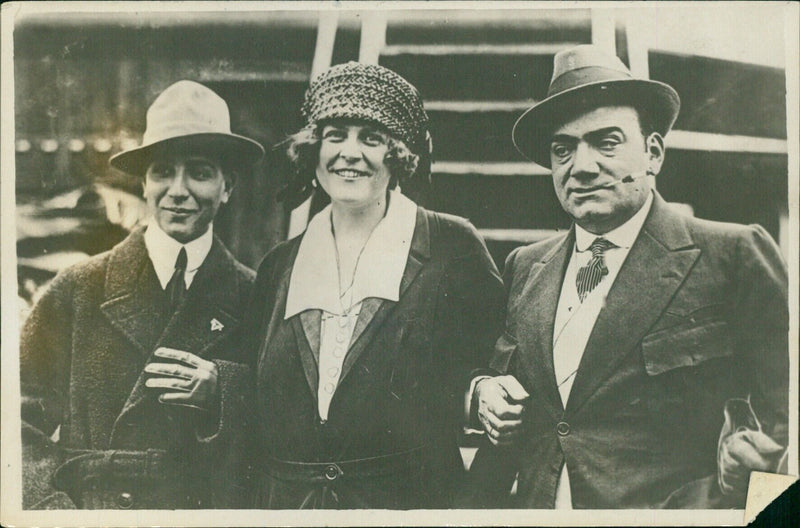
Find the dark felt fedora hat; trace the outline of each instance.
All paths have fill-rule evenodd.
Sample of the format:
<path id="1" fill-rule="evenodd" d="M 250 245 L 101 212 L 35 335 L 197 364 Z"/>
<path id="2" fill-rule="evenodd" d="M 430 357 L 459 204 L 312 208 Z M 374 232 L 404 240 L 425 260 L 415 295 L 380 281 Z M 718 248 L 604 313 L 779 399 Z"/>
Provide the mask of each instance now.
<path id="1" fill-rule="evenodd" d="M 663 136 L 670 130 L 676 119 L 680 108 L 680 99 L 673 87 L 661 82 L 634 78 L 629 70 L 617 56 L 608 53 L 593 45 L 581 45 L 557 53 L 554 58 L 554 70 L 547 97 L 522 114 L 513 126 L 512 137 L 514 144 L 523 156 L 545 167 L 550 167 L 549 142 L 553 129 L 561 124 L 566 117 L 578 111 L 613 105 L 630 105 L 647 114 L 655 130 Z"/>
<path id="2" fill-rule="evenodd" d="M 140 146 L 119 153 L 110 158 L 109 163 L 113 167 L 133 175 L 143 175 L 151 162 L 154 152 L 175 147 L 200 146 L 213 152 L 218 153 L 240 165 L 254 164 L 260 160 L 264 153 L 263 147 L 257 142 L 249 138 L 232 133 L 230 129 L 230 118 L 228 106 L 224 100 L 209 88 L 193 81 L 183 80 L 171 85 L 160 94 L 148 109 L 146 117 L 146 128 Z"/>

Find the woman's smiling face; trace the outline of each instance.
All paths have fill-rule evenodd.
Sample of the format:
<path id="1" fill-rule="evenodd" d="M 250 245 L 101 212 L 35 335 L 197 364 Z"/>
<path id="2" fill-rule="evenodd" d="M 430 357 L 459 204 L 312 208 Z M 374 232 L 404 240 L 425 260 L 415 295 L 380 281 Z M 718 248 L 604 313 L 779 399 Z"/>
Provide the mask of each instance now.
<path id="1" fill-rule="evenodd" d="M 324 126 L 321 131 L 319 158 L 316 173 L 319 183 L 334 203 L 354 208 L 365 207 L 385 199 L 391 176 L 385 160 L 388 149 L 388 135 L 374 125 L 360 121 L 350 120 L 334 120 Z"/>

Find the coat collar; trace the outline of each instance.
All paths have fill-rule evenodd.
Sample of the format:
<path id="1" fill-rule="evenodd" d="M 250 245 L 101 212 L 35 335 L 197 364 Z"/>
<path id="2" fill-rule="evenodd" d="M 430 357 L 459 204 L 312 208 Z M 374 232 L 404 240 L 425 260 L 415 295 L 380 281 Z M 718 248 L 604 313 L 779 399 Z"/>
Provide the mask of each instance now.
<path id="1" fill-rule="evenodd" d="M 211 249 L 187 293 L 183 303 L 174 314 L 169 314 L 162 299 L 163 294 L 147 254 L 141 230 L 137 230 L 110 253 L 106 275 L 104 299 L 99 308 L 114 327 L 121 331 L 135 346 L 146 363 L 156 348 L 164 346 L 186 350 L 202 357 L 238 325 L 238 304 L 243 295 L 244 282 L 239 279 L 241 272 L 237 269 L 234 258 L 218 239 L 214 239 Z M 144 384 L 146 377 L 143 371 L 136 382 L 118 418 L 117 422 L 147 400 L 147 391 Z M 162 320 L 168 317 L 168 321 L 165 327 Z"/>
<path id="2" fill-rule="evenodd" d="M 515 333 L 524 343 L 525 348 L 533 352 L 532 354 L 518 354 L 523 367 L 522 371 L 529 375 L 528 383 L 539 396 L 539 400 L 543 406 L 555 419 L 559 419 L 563 413 L 563 407 L 557 387 L 553 362 L 552 347 L 556 311 L 565 270 L 574 246 L 575 236 L 574 227 L 540 259 L 532 265 L 518 298 L 510 301 L 509 314 L 515 319 L 517 326 Z M 528 315 L 536 314 L 535 318 Z"/>
<path id="3" fill-rule="evenodd" d="M 422 207 L 417 207 L 416 223 L 407 261 L 400 283 L 399 299 L 397 303 L 377 298 L 369 298 L 364 301 L 358 317 L 349 348 L 344 360 L 339 383 L 343 382 L 357 360 L 364 352 L 383 322 L 395 306 L 403 302 L 404 295 L 426 262 L 430 259 L 431 253 L 430 247 L 431 237 L 429 216 Z M 290 318 L 298 344 L 298 349 L 309 387 L 316 399 L 320 340 L 320 320 L 321 312 L 317 310 L 309 310 Z M 280 298 L 285 298 L 285 293 L 288 289 L 292 265 L 287 267 L 278 285 Z M 297 245 L 289 262 L 293 265 L 297 252 Z"/>
<path id="4" fill-rule="evenodd" d="M 580 408 L 614 370 L 622 359 L 635 348 L 666 307 L 700 256 L 700 250 L 694 243 L 682 216 L 671 210 L 668 204 L 656 193 L 651 211 L 640 233 L 607 296 L 606 305 L 600 313 L 588 341 L 567 405 L 567 413 L 577 412 Z"/>

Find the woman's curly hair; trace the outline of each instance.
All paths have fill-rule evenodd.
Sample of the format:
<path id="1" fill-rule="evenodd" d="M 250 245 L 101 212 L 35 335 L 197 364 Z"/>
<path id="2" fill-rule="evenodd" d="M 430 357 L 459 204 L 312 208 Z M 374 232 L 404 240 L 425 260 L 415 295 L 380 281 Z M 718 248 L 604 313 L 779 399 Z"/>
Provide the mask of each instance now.
<path id="1" fill-rule="evenodd" d="M 287 154 L 293 170 L 294 182 L 289 186 L 297 193 L 304 194 L 310 191 L 311 186 L 316 177 L 316 168 L 319 162 L 320 136 L 323 125 L 318 123 L 313 123 L 305 126 L 301 130 L 287 138 Z M 391 176 L 388 189 L 393 189 L 398 185 L 402 186 L 414 176 L 419 162 L 419 157 L 410 150 L 404 142 L 387 134 L 388 139 L 387 143 L 388 149 L 383 161 L 389 170 Z"/>

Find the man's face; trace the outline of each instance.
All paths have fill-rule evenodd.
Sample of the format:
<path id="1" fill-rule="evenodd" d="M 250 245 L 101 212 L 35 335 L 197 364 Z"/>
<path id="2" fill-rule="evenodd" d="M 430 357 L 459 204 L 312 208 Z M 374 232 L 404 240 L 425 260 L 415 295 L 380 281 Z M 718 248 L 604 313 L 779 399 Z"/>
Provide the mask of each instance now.
<path id="1" fill-rule="evenodd" d="M 608 106 L 598 108 L 577 116 L 557 128 L 552 135 L 550 150 L 552 173 L 555 191 L 563 208 L 581 227 L 595 234 L 603 234 L 621 225 L 633 216 L 642 206 L 646 200 L 652 184 L 650 178 L 643 176 L 647 170 L 657 175 L 663 159 L 663 140 L 656 132 L 647 138 L 643 137 L 638 114 L 634 108 L 622 106 Z M 619 181 L 631 175 L 637 178 L 631 182 Z"/>
<path id="2" fill-rule="evenodd" d="M 214 157 L 187 152 L 157 154 L 145 173 L 144 194 L 150 213 L 163 231 L 175 240 L 185 244 L 204 234 L 213 220 L 220 205 L 228 201 L 232 187 L 232 181 L 225 177 L 218 161 Z"/>

